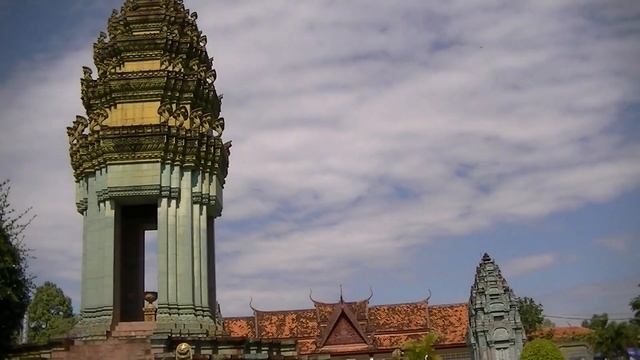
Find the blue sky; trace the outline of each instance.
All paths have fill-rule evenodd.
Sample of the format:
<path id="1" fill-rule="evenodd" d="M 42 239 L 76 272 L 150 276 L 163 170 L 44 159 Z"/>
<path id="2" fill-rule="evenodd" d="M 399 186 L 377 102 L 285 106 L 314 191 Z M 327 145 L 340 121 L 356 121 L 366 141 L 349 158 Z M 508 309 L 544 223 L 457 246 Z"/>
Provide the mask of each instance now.
<path id="1" fill-rule="evenodd" d="M 504 1 L 427 3 L 423 1 L 383 2 L 205 1 L 185 0 L 186 6 L 197 12 L 218 72 L 217 90 L 224 93 L 223 112 L 228 125 L 225 135 L 233 144 L 223 215 L 217 222 L 218 292 L 224 316 L 249 314 L 249 297 L 258 309 L 307 308 L 310 287 L 318 299 L 335 300 L 341 283 L 348 298 L 366 297 L 372 285 L 375 303 L 411 302 L 425 297 L 431 289 L 431 303 L 466 302 L 476 266 L 485 250 L 497 260 L 518 296 L 534 296 L 550 315 L 585 316 L 605 311 L 622 318 L 629 316 L 628 301 L 640 292 L 640 153 L 638 115 L 640 107 L 640 6 L 636 1 L 582 2 L 548 1 L 516 2 Z M 74 210 L 73 182 L 68 158 L 65 128 L 82 109 L 79 91 L 81 65 L 91 65 L 91 45 L 120 1 L 0 1 L 0 41 L 5 49 L 0 55 L 0 177 L 12 179 L 15 208 L 33 207 L 37 216 L 25 239 L 34 252 L 31 268 L 39 283 L 49 280 L 59 283 L 78 305 L 81 249 L 81 218 Z"/>

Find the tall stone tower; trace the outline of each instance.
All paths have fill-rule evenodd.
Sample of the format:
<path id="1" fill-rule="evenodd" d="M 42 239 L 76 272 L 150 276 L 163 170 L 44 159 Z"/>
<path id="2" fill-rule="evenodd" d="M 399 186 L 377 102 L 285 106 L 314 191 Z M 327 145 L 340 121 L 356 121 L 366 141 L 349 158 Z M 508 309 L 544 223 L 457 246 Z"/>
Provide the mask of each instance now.
<path id="1" fill-rule="evenodd" d="M 471 288 L 471 292 L 469 304 L 469 339 L 472 348 L 474 360 L 504 360 L 519 359 L 523 348 L 523 344 L 526 338 L 518 310 L 517 300 L 513 292 L 508 286 L 498 267 L 488 254 L 484 255 L 476 271 L 475 282 Z"/>
<path id="2" fill-rule="evenodd" d="M 119 323 L 143 321 L 144 293 L 144 231 L 157 229 L 157 317 L 154 336 L 178 336 L 205 337 L 215 335 L 220 329 L 217 311 L 214 254 L 214 220 L 222 211 L 222 192 L 228 167 L 229 147 L 221 138 L 225 120 L 220 117 L 221 98 L 214 88 L 216 73 L 205 47 L 207 39 L 196 25 L 197 14 L 185 8 L 182 0 L 126 0 L 120 11 L 114 10 L 108 22 L 108 33 L 100 33 L 94 47 L 95 79 L 91 69 L 85 66 L 80 93 L 88 117 L 78 116 L 68 129 L 71 163 L 75 176 L 77 210 L 83 217 L 83 238 L 81 319 L 74 330 L 75 336 L 86 339 L 104 339 Z"/>

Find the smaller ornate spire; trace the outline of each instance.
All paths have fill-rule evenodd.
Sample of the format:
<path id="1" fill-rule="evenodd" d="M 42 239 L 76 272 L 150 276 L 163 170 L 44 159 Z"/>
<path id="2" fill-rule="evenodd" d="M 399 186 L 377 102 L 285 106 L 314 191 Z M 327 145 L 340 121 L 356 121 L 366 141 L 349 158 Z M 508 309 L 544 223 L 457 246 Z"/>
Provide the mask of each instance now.
<path id="1" fill-rule="evenodd" d="M 469 339 L 474 352 L 474 360 L 506 359 L 516 359 L 520 357 L 525 337 L 523 328 L 518 311 L 517 300 L 513 292 L 502 275 L 499 267 L 494 261 L 489 254 L 485 253 L 482 258 L 475 275 L 475 281 L 471 288 L 469 303 Z"/>

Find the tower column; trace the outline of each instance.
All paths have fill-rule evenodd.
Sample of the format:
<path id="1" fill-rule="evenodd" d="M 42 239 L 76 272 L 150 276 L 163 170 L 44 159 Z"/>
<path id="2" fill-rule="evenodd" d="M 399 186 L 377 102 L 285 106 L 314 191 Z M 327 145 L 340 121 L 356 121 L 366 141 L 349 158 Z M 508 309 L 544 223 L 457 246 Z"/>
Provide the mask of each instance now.
<path id="1" fill-rule="evenodd" d="M 194 320 L 195 316 L 194 295 L 193 264 L 193 226 L 192 222 L 193 210 L 191 202 L 192 188 L 192 173 L 191 169 L 183 169 L 182 178 L 180 184 L 181 195 L 177 211 L 178 234 L 177 245 L 177 291 L 178 308 L 180 316 L 188 320 Z"/>
<path id="2" fill-rule="evenodd" d="M 217 333 L 211 309 L 216 309 L 212 225 L 211 216 L 220 214 L 222 189 L 228 170 L 229 146 L 221 139 L 225 124 L 221 115 L 221 100 L 214 86 L 216 75 L 212 60 L 206 49 L 206 38 L 197 27 L 196 16 L 177 0 L 149 0 L 133 2 L 127 1 L 120 11 L 114 11 L 109 19 L 108 33 L 101 32 L 93 46 L 97 79 L 92 68 L 83 67 L 81 86 L 82 101 L 87 116 L 77 116 L 68 130 L 71 163 L 76 181 L 76 207 L 83 216 L 83 239 L 81 319 L 74 329 L 75 338 L 86 339 L 106 338 L 122 322 L 143 321 L 144 292 L 151 289 L 144 283 L 145 257 L 152 256 L 144 246 L 144 231 L 157 229 L 157 311 L 154 340 L 161 342 L 172 336 L 189 336 L 204 337 Z"/>

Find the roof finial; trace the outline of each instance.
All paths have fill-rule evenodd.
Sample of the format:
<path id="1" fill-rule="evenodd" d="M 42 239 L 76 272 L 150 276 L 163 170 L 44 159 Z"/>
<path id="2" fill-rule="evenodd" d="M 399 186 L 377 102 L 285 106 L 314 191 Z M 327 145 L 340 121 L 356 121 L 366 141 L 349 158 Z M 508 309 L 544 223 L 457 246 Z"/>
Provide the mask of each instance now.
<path id="1" fill-rule="evenodd" d="M 340 303 L 344 303 L 343 294 L 343 289 L 342 284 L 339 285 L 340 291 Z"/>
<path id="2" fill-rule="evenodd" d="M 252 302 L 253 302 L 253 298 L 251 296 L 250 298 L 249 307 L 255 312 L 253 313 L 257 313 L 258 311 L 257 309 L 253 307 Z"/>

